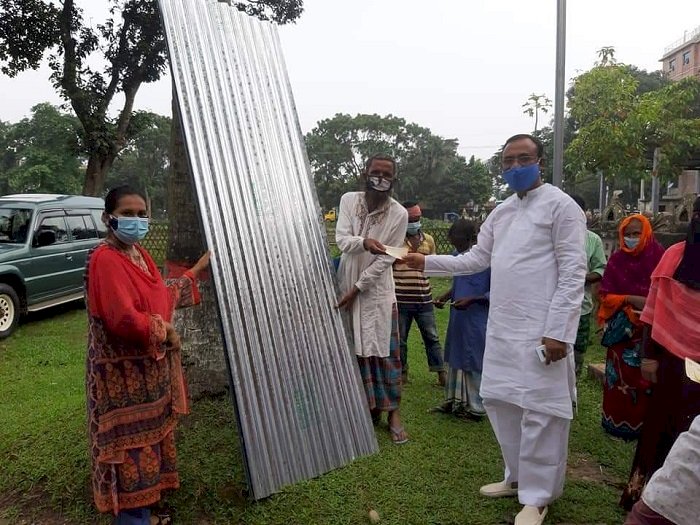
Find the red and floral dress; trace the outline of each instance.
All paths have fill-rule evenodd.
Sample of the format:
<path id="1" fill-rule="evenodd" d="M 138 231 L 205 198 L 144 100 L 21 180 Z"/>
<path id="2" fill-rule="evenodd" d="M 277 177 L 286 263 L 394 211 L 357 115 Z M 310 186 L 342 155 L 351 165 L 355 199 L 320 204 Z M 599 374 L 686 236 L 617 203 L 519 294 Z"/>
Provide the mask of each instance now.
<path id="1" fill-rule="evenodd" d="M 92 485 L 95 503 L 99 511 L 117 513 L 123 509 L 146 507 L 160 500 L 162 490 L 177 488 L 179 484 L 176 462 L 174 431 L 178 416 L 189 412 L 186 385 L 179 351 L 167 347 L 165 323 L 171 321 L 174 309 L 199 303 L 199 294 L 193 274 L 186 272 L 181 278 L 164 281 L 156 265 L 148 253 L 139 246 L 130 254 L 106 242 L 95 248 L 87 259 L 86 290 L 89 326 L 86 382 L 89 437 L 92 465 Z"/>

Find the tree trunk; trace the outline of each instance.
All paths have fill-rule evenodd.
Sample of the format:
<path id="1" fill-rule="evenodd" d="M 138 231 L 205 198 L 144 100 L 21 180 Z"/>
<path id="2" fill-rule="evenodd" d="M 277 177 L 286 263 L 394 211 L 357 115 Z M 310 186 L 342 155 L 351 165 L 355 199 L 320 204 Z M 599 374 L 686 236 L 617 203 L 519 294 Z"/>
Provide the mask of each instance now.
<path id="1" fill-rule="evenodd" d="M 112 166 L 116 157 L 113 155 L 107 155 L 94 153 L 89 156 L 83 189 L 83 195 L 92 196 L 98 196 L 103 191 L 107 173 Z"/>
<path id="2" fill-rule="evenodd" d="M 174 324 L 183 341 L 183 360 L 191 396 L 196 399 L 206 394 L 219 394 L 225 392 L 229 384 L 218 311 L 212 283 L 208 280 L 199 281 L 202 301 L 200 306 L 178 310 L 174 319 Z M 189 172 L 189 167 L 176 98 L 173 97 L 173 114 L 171 136 L 171 167 L 167 186 L 168 196 L 167 212 L 169 227 L 169 236 L 167 253 L 166 272 L 171 272 L 175 268 L 192 265 L 206 249 L 192 179 Z"/>

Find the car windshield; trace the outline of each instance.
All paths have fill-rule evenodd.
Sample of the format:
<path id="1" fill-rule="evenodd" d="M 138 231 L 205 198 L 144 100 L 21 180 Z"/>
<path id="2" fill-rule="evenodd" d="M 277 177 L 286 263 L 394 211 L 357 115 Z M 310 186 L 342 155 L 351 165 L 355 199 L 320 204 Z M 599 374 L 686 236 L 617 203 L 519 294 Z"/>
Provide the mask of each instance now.
<path id="1" fill-rule="evenodd" d="M 26 242 L 32 214 L 32 210 L 28 209 L 0 207 L 0 243 L 9 243 L 22 244 Z"/>

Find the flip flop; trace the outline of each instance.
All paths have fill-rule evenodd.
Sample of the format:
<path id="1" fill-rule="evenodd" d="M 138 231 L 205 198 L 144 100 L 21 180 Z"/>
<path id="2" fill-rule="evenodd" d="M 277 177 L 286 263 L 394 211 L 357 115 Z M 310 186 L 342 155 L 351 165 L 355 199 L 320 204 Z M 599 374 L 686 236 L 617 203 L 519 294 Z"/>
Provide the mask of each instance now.
<path id="1" fill-rule="evenodd" d="M 399 445 L 407 443 L 409 441 L 408 437 L 404 437 L 402 440 L 400 437 L 402 434 L 406 436 L 404 426 L 399 427 L 395 427 L 389 426 L 389 428 L 392 437 L 392 441 L 395 445 Z"/>
<path id="2" fill-rule="evenodd" d="M 172 525 L 172 518 L 169 513 L 158 513 L 156 514 L 151 514 L 151 525 Z"/>

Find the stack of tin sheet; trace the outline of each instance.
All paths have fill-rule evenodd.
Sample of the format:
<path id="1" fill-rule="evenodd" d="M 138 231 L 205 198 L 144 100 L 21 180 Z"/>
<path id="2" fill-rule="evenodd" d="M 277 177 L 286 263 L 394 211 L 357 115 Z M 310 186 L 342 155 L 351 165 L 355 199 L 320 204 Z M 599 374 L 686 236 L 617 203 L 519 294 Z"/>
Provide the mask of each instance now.
<path id="1" fill-rule="evenodd" d="M 354 355 L 349 347 L 343 321 L 334 307 L 337 297 L 321 216 L 275 26 L 246 16 L 227 3 L 214 0 L 159 0 L 170 53 L 171 65 L 192 173 L 203 220 L 207 243 L 214 253 L 212 268 L 250 488 L 254 499 L 265 497 L 287 485 L 337 468 L 357 457 L 375 452 L 377 445 Z"/>

